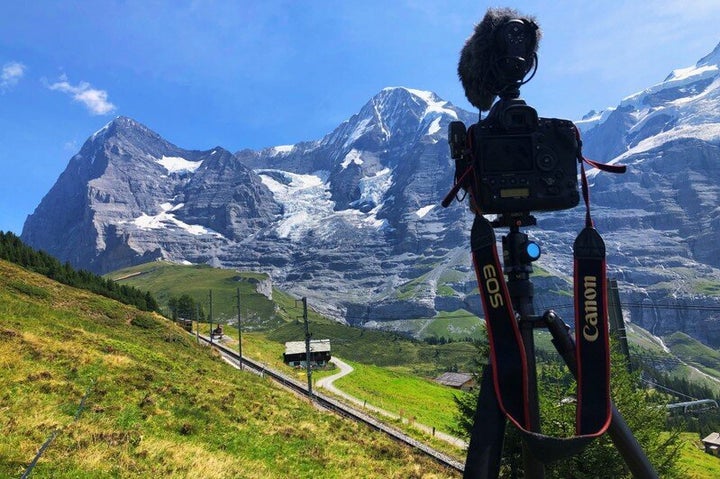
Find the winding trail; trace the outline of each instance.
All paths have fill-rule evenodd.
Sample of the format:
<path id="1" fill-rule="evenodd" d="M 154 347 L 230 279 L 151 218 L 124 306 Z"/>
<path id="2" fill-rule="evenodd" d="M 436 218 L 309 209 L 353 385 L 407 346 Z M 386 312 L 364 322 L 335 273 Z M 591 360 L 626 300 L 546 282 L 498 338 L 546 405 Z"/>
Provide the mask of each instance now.
<path id="1" fill-rule="evenodd" d="M 350 395 L 334 386 L 334 381 L 355 371 L 351 366 L 335 356 L 329 360 L 341 369 L 339 372 L 333 375 L 318 380 L 315 385 L 319 388 L 323 388 L 332 393 L 348 401 L 361 407 L 366 410 L 374 412 L 395 420 L 400 420 L 404 423 L 409 423 L 408 419 L 404 418 L 399 415 L 369 404 L 365 401 Z M 432 427 L 415 422 L 412 425 L 422 431 L 437 438 L 461 448 L 467 448 L 468 443 L 461 439 L 436 430 Z"/>

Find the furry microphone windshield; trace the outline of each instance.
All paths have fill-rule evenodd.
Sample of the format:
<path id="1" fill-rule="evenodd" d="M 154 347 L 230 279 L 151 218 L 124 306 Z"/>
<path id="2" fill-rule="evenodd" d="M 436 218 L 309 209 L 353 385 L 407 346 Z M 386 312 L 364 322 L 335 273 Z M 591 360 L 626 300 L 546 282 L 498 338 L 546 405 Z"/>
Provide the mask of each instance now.
<path id="1" fill-rule="evenodd" d="M 476 26 L 472 35 L 466 42 L 462 50 L 458 66 L 458 74 L 469 102 L 481 111 L 490 110 L 496 96 L 508 88 L 516 88 L 523 83 L 523 78 L 537 63 L 536 53 L 541 34 L 534 17 L 522 15 L 514 9 L 506 8 L 491 9 L 486 12 L 482 21 Z"/>

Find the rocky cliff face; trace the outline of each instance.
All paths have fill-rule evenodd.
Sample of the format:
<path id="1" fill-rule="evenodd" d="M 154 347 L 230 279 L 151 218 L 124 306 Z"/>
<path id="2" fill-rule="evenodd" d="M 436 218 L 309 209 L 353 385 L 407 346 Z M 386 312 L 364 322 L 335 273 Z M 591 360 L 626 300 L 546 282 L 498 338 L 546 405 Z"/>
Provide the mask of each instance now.
<path id="1" fill-rule="evenodd" d="M 103 272 L 156 258 L 261 270 L 271 274 L 274 281 L 341 320 L 356 323 L 432 316 L 439 310 L 465 309 L 481 313 L 469 256 L 469 234 L 472 217 L 465 204 L 444 209 L 438 205 L 453 181 L 454 165 L 449 157 L 445 134 L 450 121 L 474 122 L 476 115 L 460 110 L 431 93 L 403 88 L 387 88 L 371 99 L 361 110 L 320 140 L 256 151 L 244 150 L 233 154 L 218 147 L 207 151 L 186 151 L 168 143 L 131 119 L 119 118 L 89 139 L 26 223 L 22 237 L 26 241 L 80 267 Z M 720 79 L 717 49 L 693 67 L 673 72 L 665 81 L 622 101 L 618 107 L 582 120 L 585 155 L 593 159 L 626 163 L 630 170 L 624 175 L 590 172 L 593 216 L 607 243 L 609 270 L 619 279 L 630 319 L 660 334 L 681 329 L 711 345 L 720 345 L 718 334 L 720 271 L 718 240 L 720 236 Z M 536 303 L 539 310 L 554 306 L 570 321 L 572 317 L 568 278 L 572 276 L 571 244 L 584 223 L 581 205 L 573 210 L 538 214 L 538 225 L 526 231 L 544 247 L 539 265 L 553 276 L 536 276 Z"/>
<path id="2" fill-rule="evenodd" d="M 598 174 L 593 177 L 592 201 L 598 205 L 598 228 L 602 230 L 611 246 L 609 262 L 622 283 L 632 320 L 658 334 L 665 334 L 680 329 L 711 345 L 720 346 L 718 331 L 720 320 L 719 277 L 720 259 L 720 111 L 720 44 L 715 50 L 691 67 L 675 70 L 662 82 L 623 100 L 618 107 L 579 124 L 585 129 L 584 142 L 586 155 L 596 159 L 627 164 L 629 173 L 619 176 Z"/>
<path id="3" fill-rule="evenodd" d="M 219 148 L 207 151 L 187 151 L 170 144 L 142 125 L 128 118 L 120 117 L 92 136 L 72 159 L 56 183 L 24 225 L 23 240 L 79 267 L 102 273 L 149 260 L 164 258 L 182 259 L 185 255 L 210 259 L 221 245 L 233 239 L 245 238 L 271 223 L 282 209 L 261 181 L 231 153 Z"/>

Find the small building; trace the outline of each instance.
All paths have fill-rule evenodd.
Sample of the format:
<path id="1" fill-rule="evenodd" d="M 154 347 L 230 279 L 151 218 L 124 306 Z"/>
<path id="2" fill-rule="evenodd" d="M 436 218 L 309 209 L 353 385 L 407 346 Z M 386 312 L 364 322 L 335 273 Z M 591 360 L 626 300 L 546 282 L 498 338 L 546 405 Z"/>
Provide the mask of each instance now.
<path id="1" fill-rule="evenodd" d="M 476 382 L 474 376 L 469 373 L 447 372 L 434 379 L 437 383 L 465 391 L 469 390 L 476 386 Z"/>
<path id="2" fill-rule="evenodd" d="M 717 457 L 720 457 L 720 433 L 714 432 L 709 435 L 702 440 L 706 453 L 710 454 Z"/>
<path id="3" fill-rule="evenodd" d="M 188 332 L 193 332 L 193 321 L 189 319 L 179 318 L 178 317 L 177 323 L 178 325 Z"/>
<path id="4" fill-rule="evenodd" d="M 310 360 L 311 366 L 324 367 L 331 358 L 331 348 L 329 339 L 323 339 L 319 340 L 310 340 Z M 300 366 L 305 367 L 307 358 L 306 345 L 305 341 L 292 341 L 285 344 L 284 362 L 291 366 L 298 367 Z"/>

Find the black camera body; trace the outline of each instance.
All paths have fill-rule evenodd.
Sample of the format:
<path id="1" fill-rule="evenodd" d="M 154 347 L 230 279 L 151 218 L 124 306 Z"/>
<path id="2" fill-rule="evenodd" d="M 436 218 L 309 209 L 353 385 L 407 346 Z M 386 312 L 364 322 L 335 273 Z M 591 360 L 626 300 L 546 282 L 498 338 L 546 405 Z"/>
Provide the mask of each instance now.
<path id="1" fill-rule="evenodd" d="M 470 192 L 476 207 L 484 214 L 508 214 L 571 209 L 579 203 L 579 197 L 577 177 L 579 148 L 574 124 L 568 120 L 549 118 L 539 118 L 536 111 L 520 99 L 501 100 L 494 105 L 487 118 L 473 125 L 467 130 L 462 122 L 454 122 L 450 124 L 448 136 L 452 157 L 457 159 L 459 171 L 472 164 L 473 172 L 472 178 L 466 178 L 463 187 Z"/>
<path id="2" fill-rule="evenodd" d="M 538 64 L 537 47 L 542 34 L 534 18 L 523 16 L 517 11 L 507 8 L 491 8 L 465 43 L 458 64 L 458 74 L 469 101 L 481 111 L 489 110 L 487 117 L 467 128 L 462 122 L 451 122 L 448 133 L 452 159 L 456 160 L 455 185 L 442 204 L 447 206 L 460 188 L 470 193 L 477 213 L 515 217 L 529 217 L 529 212 L 563 210 L 575 207 L 579 202 L 578 181 L 577 177 L 580 154 L 579 142 L 575 125 L 568 120 L 538 117 L 537 111 L 520 99 L 520 88 L 534 76 Z"/>

